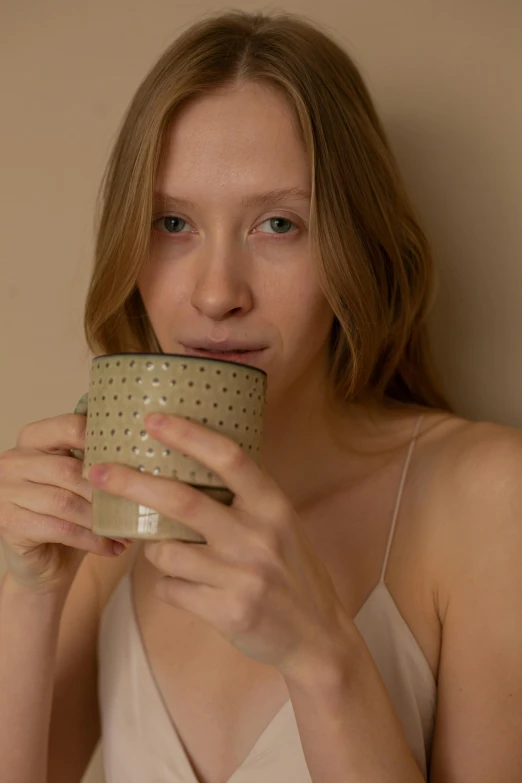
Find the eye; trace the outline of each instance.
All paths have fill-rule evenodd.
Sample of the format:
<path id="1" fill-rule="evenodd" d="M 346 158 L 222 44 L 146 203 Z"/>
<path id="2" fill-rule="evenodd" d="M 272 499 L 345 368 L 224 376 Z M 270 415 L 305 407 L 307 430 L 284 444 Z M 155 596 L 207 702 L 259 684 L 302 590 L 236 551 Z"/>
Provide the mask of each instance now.
<path id="1" fill-rule="evenodd" d="M 161 233 L 170 234 L 175 234 L 186 233 L 185 228 L 190 228 L 190 224 L 182 218 L 174 215 L 166 215 L 158 218 L 153 221 L 152 226 Z M 268 223 L 271 230 L 267 231 L 263 231 L 260 233 L 279 234 L 279 235 L 293 233 L 291 230 L 292 226 L 297 229 L 297 225 L 292 221 L 287 218 L 279 216 L 275 216 L 264 221 L 259 225 L 262 226 Z M 255 231 L 260 231 L 258 227 Z"/>
<path id="2" fill-rule="evenodd" d="M 286 218 L 282 217 L 272 217 L 262 222 L 260 226 L 264 225 L 268 223 L 273 231 L 263 232 L 264 233 L 286 234 L 290 233 L 292 225 L 297 228 L 296 224 L 292 221 Z"/>
<path id="3" fill-rule="evenodd" d="M 174 234 L 183 232 L 183 227 L 190 225 L 183 219 L 173 215 L 165 215 L 153 221 L 153 226 L 162 233 Z"/>

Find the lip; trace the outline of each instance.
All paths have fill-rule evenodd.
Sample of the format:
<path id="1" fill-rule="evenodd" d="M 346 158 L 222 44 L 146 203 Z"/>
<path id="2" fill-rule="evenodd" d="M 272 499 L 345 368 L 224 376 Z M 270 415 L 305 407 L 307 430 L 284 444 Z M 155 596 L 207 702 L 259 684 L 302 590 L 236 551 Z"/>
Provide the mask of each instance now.
<path id="1" fill-rule="evenodd" d="M 190 340 L 186 343 L 182 343 L 185 347 L 198 350 L 209 350 L 224 351 L 230 353 L 245 351 L 249 351 L 254 352 L 266 348 L 266 346 L 254 340 L 250 341 L 234 339 L 220 339 L 220 340 L 201 337 L 201 338 Z"/>
<path id="2" fill-rule="evenodd" d="M 212 359 L 232 362 L 246 364 L 252 364 L 263 354 L 266 349 L 265 348 L 257 350 L 236 352 L 217 353 L 202 349 L 198 349 L 183 345 L 185 353 L 190 356 L 200 356 L 204 358 L 212 358 Z"/>

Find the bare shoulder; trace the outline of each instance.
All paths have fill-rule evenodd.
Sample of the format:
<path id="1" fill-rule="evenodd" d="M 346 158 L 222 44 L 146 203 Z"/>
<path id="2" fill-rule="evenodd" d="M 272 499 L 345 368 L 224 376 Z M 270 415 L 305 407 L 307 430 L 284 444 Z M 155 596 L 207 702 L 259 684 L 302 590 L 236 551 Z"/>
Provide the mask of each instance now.
<path id="1" fill-rule="evenodd" d="M 474 422 L 454 416 L 446 417 L 428 416 L 420 438 L 423 442 L 422 455 L 423 484 L 425 489 L 433 493 L 445 503 L 456 503 L 463 512 L 475 502 L 485 503 L 512 500 L 518 495 L 522 500 L 522 430 L 488 422 Z"/>
<path id="2" fill-rule="evenodd" d="M 522 712 L 522 675 L 520 669 L 522 650 L 522 625 L 519 618 L 522 601 L 522 435 L 517 429 L 485 422 L 472 422 L 454 417 L 438 417 L 429 413 L 419 439 L 418 461 L 415 472 L 415 508 L 422 520 L 421 531 L 430 541 L 424 551 L 429 553 L 422 565 L 428 567 L 433 600 L 439 623 L 441 643 L 437 675 L 438 696 L 430 772 L 432 783 L 451 780 L 519 781 L 522 764 L 522 748 L 520 742 L 520 716 Z"/>
<path id="3" fill-rule="evenodd" d="M 420 439 L 419 459 L 416 474 L 416 489 L 431 553 L 431 561 L 440 587 L 439 606 L 442 616 L 450 599 L 451 591 L 465 579 L 470 586 L 486 579 L 492 584 L 501 578 L 500 569 L 507 580 L 512 571 L 518 571 L 522 553 L 522 432 L 514 428 L 487 422 L 473 422 L 453 416 L 445 418 L 427 415 Z"/>

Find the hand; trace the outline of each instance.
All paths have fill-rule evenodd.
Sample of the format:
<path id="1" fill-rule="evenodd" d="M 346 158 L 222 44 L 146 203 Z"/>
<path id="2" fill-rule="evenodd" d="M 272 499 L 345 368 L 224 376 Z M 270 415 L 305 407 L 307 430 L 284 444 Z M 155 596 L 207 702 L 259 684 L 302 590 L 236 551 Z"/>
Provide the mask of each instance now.
<path id="1" fill-rule="evenodd" d="M 155 586 L 156 595 L 166 603 L 193 613 L 209 623 L 240 652 L 259 662 L 278 668 L 283 675 L 304 663 L 346 648 L 348 637 L 346 630 L 350 623 L 325 566 L 313 551 L 299 524 L 295 510 L 271 477 L 234 441 L 198 423 L 171 415 L 163 416 L 163 426 L 153 426 L 158 415 L 152 414 L 145 418 L 146 429 L 154 439 L 193 458 L 213 470 L 235 495 L 232 506 L 223 505 L 186 483 L 149 474 L 118 464 L 95 465 L 89 471 L 89 479 L 95 487 L 146 506 L 186 524 L 206 537 L 207 545 L 192 545 L 174 539 L 144 543 L 144 554 L 163 575 Z"/>
<path id="2" fill-rule="evenodd" d="M 0 538 L 8 570 L 17 583 L 37 593 L 56 594 L 62 598 L 66 597 L 86 552 L 113 557 L 113 540 L 92 533 L 91 485 L 82 477 L 82 463 L 70 455 L 70 448 L 83 449 L 85 440 L 86 416 L 72 414 L 64 414 L 25 425 L 20 431 L 15 448 L 0 454 Z"/>

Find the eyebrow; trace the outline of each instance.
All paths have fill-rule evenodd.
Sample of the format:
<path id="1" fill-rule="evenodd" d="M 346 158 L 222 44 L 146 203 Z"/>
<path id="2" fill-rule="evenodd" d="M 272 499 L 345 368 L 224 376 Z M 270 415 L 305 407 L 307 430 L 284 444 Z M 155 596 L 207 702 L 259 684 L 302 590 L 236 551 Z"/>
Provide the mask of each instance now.
<path id="1" fill-rule="evenodd" d="M 292 188 L 277 189 L 265 192 L 248 195 L 243 197 L 241 201 L 241 205 L 246 208 L 255 207 L 260 207 L 270 204 L 278 204 L 286 200 L 311 200 L 311 193 L 307 190 L 297 187 L 290 187 Z M 159 192 L 154 192 L 154 203 L 165 209 L 195 209 L 196 205 L 192 201 Z"/>

